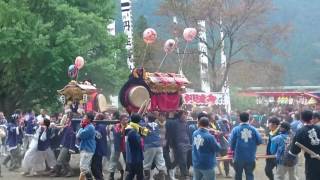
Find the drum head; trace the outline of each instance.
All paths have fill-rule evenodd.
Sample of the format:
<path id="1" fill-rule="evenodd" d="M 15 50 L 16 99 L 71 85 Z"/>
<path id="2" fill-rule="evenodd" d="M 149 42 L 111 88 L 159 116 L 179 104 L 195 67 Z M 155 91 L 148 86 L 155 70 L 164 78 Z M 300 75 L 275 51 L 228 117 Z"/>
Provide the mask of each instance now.
<path id="1" fill-rule="evenodd" d="M 131 104 L 136 107 L 139 108 L 143 105 L 144 102 L 150 98 L 149 92 L 148 91 L 145 87 L 141 86 L 135 86 L 130 89 L 128 98 Z"/>
<path id="2" fill-rule="evenodd" d="M 106 99 L 104 95 L 102 94 L 98 94 L 97 97 L 98 104 L 99 110 L 99 112 L 106 112 L 108 109 L 108 104 Z"/>

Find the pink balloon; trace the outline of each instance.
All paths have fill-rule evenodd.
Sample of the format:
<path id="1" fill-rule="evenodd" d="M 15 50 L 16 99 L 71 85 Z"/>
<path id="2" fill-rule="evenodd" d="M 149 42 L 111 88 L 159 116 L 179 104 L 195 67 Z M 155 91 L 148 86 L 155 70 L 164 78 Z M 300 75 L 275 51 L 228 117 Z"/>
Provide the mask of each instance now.
<path id="1" fill-rule="evenodd" d="M 175 49 L 176 45 L 176 44 L 175 40 L 171 39 L 169 39 L 165 42 L 164 46 L 164 50 L 166 53 L 170 53 Z"/>
<path id="2" fill-rule="evenodd" d="M 155 41 L 157 38 L 157 33 L 154 29 L 150 28 L 146 29 L 143 33 L 143 38 L 145 43 L 150 44 L 154 42 L 155 42 Z"/>
<path id="3" fill-rule="evenodd" d="M 194 28 L 185 28 L 183 34 L 184 39 L 188 42 L 190 42 L 195 38 L 197 34 L 197 30 Z"/>
<path id="4" fill-rule="evenodd" d="M 75 64 L 74 62 L 75 66 L 76 67 L 78 68 L 76 69 L 81 69 L 84 65 L 85 61 L 84 63 L 84 58 L 80 56 L 77 56 L 75 60 Z"/>

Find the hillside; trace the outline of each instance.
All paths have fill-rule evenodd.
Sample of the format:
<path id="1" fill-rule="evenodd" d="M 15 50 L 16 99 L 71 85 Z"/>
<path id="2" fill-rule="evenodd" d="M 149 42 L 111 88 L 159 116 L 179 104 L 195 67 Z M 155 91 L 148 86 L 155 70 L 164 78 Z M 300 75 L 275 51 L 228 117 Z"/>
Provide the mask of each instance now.
<path id="1" fill-rule="evenodd" d="M 279 0 L 275 2 L 278 9 L 272 17 L 275 21 L 282 22 L 291 22 L 293 27 L 293 31 L 289 40 L 285 45 L 282 45 L 288 54 L 288 58 L 279 59 L 279 62 L 286 66 L 287 72 L 287 80 L 288 84 L 292 84 L 297 85 L 301 84 L 312 85 L 317 85 L 319 84 L 320 56 L 319 50 L 320 46 L 320 36 L 319 31 L 320 25 L 319 16 L 320 18 L 320 13 L 318 10 L 320 7 L 320 1 L 316 0 L 303 1 L 295 0 L 291 0 L 289 4 L 287 0 Z"/>

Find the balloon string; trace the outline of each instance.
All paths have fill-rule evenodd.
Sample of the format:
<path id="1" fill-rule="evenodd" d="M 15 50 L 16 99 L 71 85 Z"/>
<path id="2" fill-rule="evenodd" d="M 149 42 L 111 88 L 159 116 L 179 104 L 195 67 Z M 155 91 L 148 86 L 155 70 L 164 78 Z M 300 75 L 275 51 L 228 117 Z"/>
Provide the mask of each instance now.
<path id="1" fill-rule="evenodd" d="M 162 66 L 162 65 L 164 62 L 168 54 L 167 52 L 161 62 L 157 71 L 160 71 L 160 69 Z"/>
<path id="2" fill-rule="evenodd" d="M 146 56 L 147 50 L 149 46 L 149 44 L 147 42 L 145 50 L 142 61 L 141 65 L 143 68 L 145 58 Z"/>
<path id="3" fill-rule="evenodd" d="M 180 49 L 178 45 L 179 43 L 179 38 L 177 37 L 175 37 L 176 42 L 177 46 L 176 50 L 178 57 L 179 69 L 180 67 L 181 62 Z"/>
<path id="4" fill-rule="evenodd" d="M 76 70 L 76 82 L 78 82 L 79 69 L 77 67 Z"/>
<path id="5" fill-rule="evenodd" d="M 187 47 L 188 47 L 188 42 L 187 42 L 183 52 L 183 56 L 180 62 L 179 69 L 179 73 L 182 72 L 182 67 L 185 56 Z"/>

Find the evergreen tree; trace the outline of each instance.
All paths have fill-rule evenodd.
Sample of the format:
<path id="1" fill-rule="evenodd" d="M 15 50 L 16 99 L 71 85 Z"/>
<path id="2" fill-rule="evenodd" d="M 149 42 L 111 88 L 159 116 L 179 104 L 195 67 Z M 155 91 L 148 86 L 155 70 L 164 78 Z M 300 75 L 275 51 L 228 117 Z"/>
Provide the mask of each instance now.
<path id="1" fill-rule="evenodd" d="M 157 37 L 157 41 L 153 43 L 148 45 L 148 48 L 147 46 L 143 39 L 143 32 L 148 28 L 150 28 L 148 24 L 147 19 L 143 16 L 139 16 L 139 18 L 135 21 L 134 26 L 134 54 L 135 62 L 137 67 L 143 66 L 145 68 L 149 71 L 155 71 L 160 62 L 159 63 L 159 59 L 157 59 L 157 54 L 159 54 L 159 52 L 162 52 L 162 43 L 160 37 Z"/>
<path id="2" fill-rule="evenodd" d="M 123 36 L 113 36 L 109 35 L 106 29 L 107 25 L 114 16 L 115 5 L 112 0 L 88 0 L 0 0 L 0 109 L 9 112 L 17 108 L 30 108 L 37 104 L 45 107 L 49 106 L 58 105 L 56 89 L 61 89 L 70 80 L 67 76 L 67 69 L 69 65 L 73 63 L 76 56 L 83 56 L 86 61 L 84 68 L 80 70 L 80 78 L 89 78 L 106 92 L 111 93 L 116 92 L 129 72 L 126 67 L 124 53 L 125 40 Z"/>

